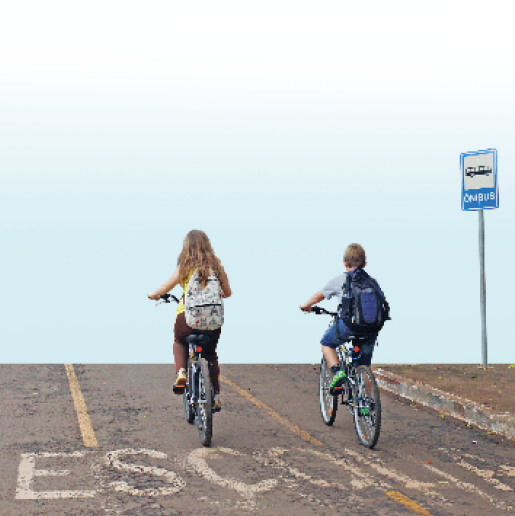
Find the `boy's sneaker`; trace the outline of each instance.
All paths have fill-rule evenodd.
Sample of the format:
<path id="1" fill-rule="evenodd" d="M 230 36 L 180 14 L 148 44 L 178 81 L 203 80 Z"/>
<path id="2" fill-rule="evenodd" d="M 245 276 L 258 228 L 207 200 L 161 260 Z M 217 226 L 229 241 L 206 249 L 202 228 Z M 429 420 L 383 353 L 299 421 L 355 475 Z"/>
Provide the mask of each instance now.
<path id="1" fill-rule="evenodd" d="M 213 411 L 214 412 L 220 412 L 222 407 L 220 396 L 221 395 L 217 394 L 214 396 Z"/>
<path id="2" fill-rule="evenodd" d="M 332 392 L 335 388 L 340 387 L 344 384 L 346 378 L 346 374 L 344 371 L 340 370 L 333 377 L 330 386 L 330 392 Z"/>
<path id="3" fill-rule="evenodd" d="M 180 394 L 184 393 L 185 387 L 187 383 L 187 378 L 186 369 L 182 368 L 177 372 L 175 385 L 173 387 L 173 392 L 176 394 Z"/>

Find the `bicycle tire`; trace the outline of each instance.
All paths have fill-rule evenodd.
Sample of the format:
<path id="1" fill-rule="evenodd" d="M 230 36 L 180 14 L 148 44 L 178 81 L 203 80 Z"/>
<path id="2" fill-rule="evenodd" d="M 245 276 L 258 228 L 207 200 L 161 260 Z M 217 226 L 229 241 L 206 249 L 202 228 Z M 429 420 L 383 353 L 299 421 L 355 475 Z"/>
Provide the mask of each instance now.
<path id="1" fill-rule="evenodd" d="M 357 367 L 353 376 L 355 381 L 353 392 L 353 414 L 355 427 L 360 443 L 370 449 L 374 447 L 378 442 L 381 426 L 381 405 L 379 391 L 374 375 L 370 368 L 362 365 Z"/>
<path id="2" fill-rule="evenodd" d="M 191 371 L 191 363 L 188 358 L 187 371 L 188 379 L 183 396 L 183 400 L 186 419 L 189 424 L 193 424 L 195 417 L 195 412 L 193 408 L 190 403 L 190 393 L 192 392 Z"/>
<path id="3" fill-rule="evenodd" d="M 206 359 L 200 357 L 199 361 L 200 369 L 198 372 L 198 384 L 197 421 L 199 432 L 200 441 L 203 446 L 210 446 L 212 437 L 213 400 L 213 396 L 212 385 L 210 376 L 208 363 Z"/>
<path id="4" fill-rule="evenodd" d="M 329 393 L 331 378 L 330 370 L 326 361 L 325 358 L 322 358 L 320 367 L 319 382 L 320 408 L 322 420 L 326 425 L 330 426 L 334 423 L 338 406 L 338 397 Z"/>

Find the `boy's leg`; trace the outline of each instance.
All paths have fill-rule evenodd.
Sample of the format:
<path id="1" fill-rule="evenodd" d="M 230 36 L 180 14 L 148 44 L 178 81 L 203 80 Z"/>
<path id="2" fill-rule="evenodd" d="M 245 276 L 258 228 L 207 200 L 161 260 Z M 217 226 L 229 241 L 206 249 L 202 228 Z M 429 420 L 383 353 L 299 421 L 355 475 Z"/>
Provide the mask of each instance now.
<path id="1" fill-rule="evenodd" d="M 346 326 L 338 319 L 334 324 L 330 326 L 322 338 L 321 342 L 323 355 L 331 369 L 333 376 L 330 386 L 330 390 L 343 384 L 347 375 L 341 369 L 335 348 L 346 340 L 348 335 Z"/>
<path id="2" fill-rule="evenodd" d="M 357 360 L 357 365 L 364 365 L 370 367 L 373 353 L 378 334 L 371 334 L 367 342 L 361 345 L 361 357 Z"/>
<path id="3" fill-rule="evenodd" d="M 335 349 L 330 347 L 327 345 L 322 345 L 321 347 L 323 356 L 326 360 L 330 368 L 334 367 L 339 365 L 339 363 L 337 355 Z"/>
<path id="4" fill-rule="evenodd" d="M 335 349 L 339 345 L 340 341 L 338 337 L 338 332 L 335 323 L 330 326 L 323 336 L 321 340 L 322 348 L 322 353 L 328 364 L 330 368 L 339 365 L 339 363 Z"/>

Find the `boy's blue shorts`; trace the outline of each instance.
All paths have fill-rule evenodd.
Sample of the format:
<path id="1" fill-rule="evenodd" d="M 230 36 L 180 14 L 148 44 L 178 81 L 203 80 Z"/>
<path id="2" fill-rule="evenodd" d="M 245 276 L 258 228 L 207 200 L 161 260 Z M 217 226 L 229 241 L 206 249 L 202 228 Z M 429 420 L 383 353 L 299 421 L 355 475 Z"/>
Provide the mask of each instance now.
<path id="1" fill-rule="evenodd" d="M 338 318 L 336 323 L 332 324 L 324 334 L 321 340 L 321 344 L 334 349 L 343 343 L 347 341 L 349 336 L 356 335 L 356 332 L 351 331 L 343 322 L 342 320 Z M 373 352 L 378 333 L 374 333 L 372 334 L 367 334 L 368 338 L 366 342 L 360 345 L 362 354 L 356 365 L 363 365 L 370 366 Z M 336 326 L 338 323 L 338 330 Z"/>

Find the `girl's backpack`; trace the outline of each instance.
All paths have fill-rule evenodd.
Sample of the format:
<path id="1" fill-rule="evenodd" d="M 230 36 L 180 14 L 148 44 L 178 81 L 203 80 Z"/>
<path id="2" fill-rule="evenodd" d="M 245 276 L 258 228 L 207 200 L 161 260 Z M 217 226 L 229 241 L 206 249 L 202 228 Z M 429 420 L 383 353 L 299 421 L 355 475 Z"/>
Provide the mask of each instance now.
<path id="1" fill-rule="evenodd" d="M 222 327 L 224 320 L 224 311 L 221 285 L 216 275 L 211 270 L 207 279 L 205 288 L 202 289 L 197 269 L 190 278 L 183 302 L 186 324 L 193 329 L 202 330 L 215 330 Z"/>
<path id="2" fill-rule="evenodd" d="M 346 326 L 353 331 L 360 333 L 376 333 L 382 328 L 386 320 L 390 319 L 389 310 L 389 306 L 381 289 L 377 281 L 370 276 L 362 269 L 359 268 L 347 274 L 346 281 L 343 287 L 343 292 L 342 301 L 339 307 L 339 313 L 340 317 Z"/>

